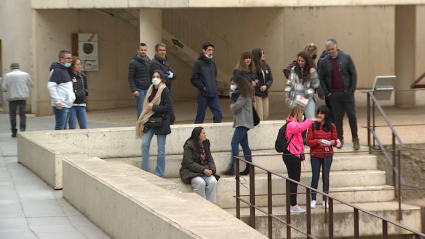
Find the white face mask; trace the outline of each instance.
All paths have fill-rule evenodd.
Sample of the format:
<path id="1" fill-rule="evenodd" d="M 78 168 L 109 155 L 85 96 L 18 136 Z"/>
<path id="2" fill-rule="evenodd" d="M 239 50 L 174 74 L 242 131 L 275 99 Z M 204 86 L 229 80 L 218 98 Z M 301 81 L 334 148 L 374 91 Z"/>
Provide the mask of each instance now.
<path id="1" fill-rule="evenodd" d="M 230 85 L 230 89 L 231 91 L 235 91 L 237 87 L 236 85 Z"/>
<path id="2" fill-rule="evenodd" d="M 161 83 L 161 79 L 159 78 L 153 78 L 152 80 L 152 84 L 156 86 L 160 84 Z"/>
<path id="3" fill-rule="evenodd" d="M 213 58 L 212 54 L 210 57 L 208 54 L 205 54 L 206 58 L 211 59 Z"/>

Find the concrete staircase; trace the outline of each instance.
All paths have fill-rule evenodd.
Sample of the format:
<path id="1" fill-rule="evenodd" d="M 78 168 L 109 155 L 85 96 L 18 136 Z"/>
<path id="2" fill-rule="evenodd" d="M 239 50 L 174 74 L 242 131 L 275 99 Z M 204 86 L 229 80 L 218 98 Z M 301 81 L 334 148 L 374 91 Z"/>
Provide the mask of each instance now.
<path id="1" fill-rule="evenodd" d="M 225 45 L 225 49 L 216 49 L 217 56 L 220 56 L 216 62 L 217 66 L 218 95 L 223 96 L 228 96 L 231 76 L 221 69 L 227 67 L 227 44 L 224 40 L 199 26 L 195 23 L 188 20 L 183 16 L 174 13 L 174 11 L 170 9 L 163 9 L 163 26 L 162 33 L 163 41 L 167 46 L 167 54 L 169 53 L 173 54 L 192 68 L 193 68 L 195 62 L 198 59 L 201 48 L 203 42 L 208 41 L 214 42 L 215 46 L 223 48 Z M 136 9 L 108 9 L 107 12 L 111 13 L 130 24 L 139 29 L 139 11 Z M 173 42 L 177 40 L 183 47 L 179 47 L 178 44 Z"/>
<path id="2" fill-rule="evenodd" d="M 351 151 L 352 147 L 347 144 L 343 149 L 337 150 L 333 160 L 330 177 L 330 194 L 347 202 L 352 203 L 383 216 L 396 220 L 398 205 L 394 200 L 394 188 L 386 184 L 385 172 L 377 169 L 377 157 L 366 153 L 337 153 L 344 151 Z M 222 176 L 219 181 L 217 189 L 217 205 L 235 216 L 236 211 L 235 206 L 236 202 L 234 198 L 236 182 L 234 176 Z M 349 207 L 335 202 L 334 229 L 335 237 L 346 237 L 353 236 L 353 210 Z M 282 175 L 287 176 L 286 168 L 280 155 L 276 155 L 275 150 L 253 151 L 253 162 L 267 169 Z M 181 193 L 192 193 L 191 186 L 182 183 L 178 174 L 182 158 L 182 155 L 167 155 L 165 177 L 179 186 Z M 313 227 L 315 236 L 327 237 L 327 226 L 324 221 L 324 209 L 322 205 L 322 198 L 318 194 L 317 207 L 313 211 Z M 403 219 L 401 223 L 418 231 L 421 227 L 421 217 L 420 208 L 403 204 Z M 367 215 L 361 215 L 361 227 L 360 231 L 362 236 L 380 235 L 381 231 L 381 221 L 371 218 Z M 230 161 L 230 156 L 228 152 L 218 152 L 213 155 L 219 174 L 226 169 Z M 255 185 L 257 194 L 267 193 L 267 175 L 264 171 L 256 170 L 256 178 Z M 273 214 L 284 217 L 286 201 L 283 195 L 273 196 Z M 285 180 L 273 176 L 272 189 L 274 194 L 285 193 Z M 307 157 L 305 169 L 302 169 L 301 182 L 307 185 L 311 183 L 311 169 L 309 157 Z M 267 235 L 267 217 L 257 211 L 257 230 Z M 128 163 L 140 168 L 141 157 L 124 159 L 108 159 L 109 162 L 119 161 Z M 249 195 L 249 176 L 241 176 L 241 195 Z M 306 227 L 305 214 L 298 215 L 294 214 L 292 220 L 301 228 Z M 274 226 L 274 238 L 286 237 L 286 228 L 282 226 Z M 249 221 L 249 208 L 242 202 L 241 219 L 247 222 Z M 256 206 L 267 207 L 267 196 L 256 196 Z M 150 171 L 153 172 L 156 166 L 156 155 L 150 158 Z M 305 196 L 301 193 L 298 197 L 298 203 L 303 206 L 307 203 Z M 407 233 L 390 227 L 390 233 L 399 235 Z M 318 190 L 322 190 L 322 183 L 320 178 Z M 306 192 L 303 188 L 299 187 L 299 192 Z M 241 163 L 241 171 L 246 167 Z M 368 148 L 361 148 L 365 152 Z"/>

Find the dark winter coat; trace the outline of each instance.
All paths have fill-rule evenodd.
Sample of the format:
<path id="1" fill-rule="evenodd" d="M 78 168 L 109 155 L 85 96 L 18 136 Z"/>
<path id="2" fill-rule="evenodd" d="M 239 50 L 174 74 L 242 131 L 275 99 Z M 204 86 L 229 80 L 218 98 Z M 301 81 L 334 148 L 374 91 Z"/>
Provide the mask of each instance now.
<path id="1" fill-rule="evenodd" d="M 155 135 L 167 135 L 171 133 L 170 122 L 170 118 L 169 114 L 172 108 L 172 102 L 170 90 L 167 88 L 165 88 L 162 93 L 161 97 L 161 101 L 159 105 L 154 105 L 152 110 L 155 112 L 153 116 L 162 116 L 163 120 L 162 123 L 162 127 L 156 128 L 155 129 Z M 151 102 L 153 98 L 152 95 L 148 95 L 145 97 L 148 97 L 148 102 Z M 147 129 L 146 127 L 145 132 Z"/>
<path id="2" fill-rule="evenodd" d="M 263 66 L 264 76 L 265 76 L 264 78 L 262 72 L 257 72 L 259 82 L 258 80 L 258 82 L 256 87 L 255 88 L 255 96 L 262 97 L 267 97 L 268 95 L 269 88 L 270 88 L 273 82 L 273 78 L 272 73 L 268 64 L 266 63 L 265 62 Z M 266 85 L 267 87 L 266 91 L 264 91 L 264 92 L 260 90 L 260 87 Z"/>
<path id="3" fill-rule="evenodd" d="M 137 89 L 140 89 L 147 90 L 151 84 L 151 81 L 152 75 L 149 75 L 149 71 L 148 67 L 150 62 L 150 60 L 147 56 L 144 60 L 138 53 L 130 62 L 129 64 L 128 77 L 130 88 L 132 92 L 137 91 Z"/>
<path id="4" fill-rule="evenodd" d="M 166 76 L 163 79 L 167 87 L 167 88 L 171 90 L 172 80 L 176 79 L 176 75 L 174 71 L 170 66 L 167 60 L 166 59 L 162 59 L 157 56 L 155 56 L 151 61 L 149 65 L 149 75 L 151 79 L 152 77 L 154 72 L 157 71 L 161 72 L 163 76 Z M 169 72 L 173 72 L 173 77 L 171 78 L 172 79 L 168 78 Z"/>
<path id="5" fill-rule="evenodd" d="M 74 104 L 84 104 L 87 102 L 86 98 L 88 95 L 88 91 L 87 80 L 86 75 L 80 72 L 80 73 L 75 74 L 71 73 L 70 76 L 73 83 L 73 88 L 76 98 L 74 102 Z"/>
<path id="6" fill-rule="evenodd" d="M 180 173 L 181 180 L 186 184 L 190 184 L 192 179 L 196 177 L 205 175 L 204 172 L 205 169 L 209 169 L 213 171 L 213 175 L 216 177 L 217 181 L 219 177 L 216 173 L 216 167 L 211 153 L 209 140 L 207 140 L 202 143 L 205 151 L 207 164 L 205 165 L 201 165 L 200 158 L 200 153 L 195 146 L 193 140 L 187 140 L 184 146 L 183 159 L 181 164 Z"/>
<path id="7" fill-rule="evenodd" d="M 215 63 L 210 59 L 206 58 L 204 54 L 201 53 L 194 65 L 192 73 L 191 84 L 197 88 L 199 95 L 209 97 L 213 97 L 217 95 L 218 88 L 218 84 L 216 79 L 217 73 L 217 69 Z"/>

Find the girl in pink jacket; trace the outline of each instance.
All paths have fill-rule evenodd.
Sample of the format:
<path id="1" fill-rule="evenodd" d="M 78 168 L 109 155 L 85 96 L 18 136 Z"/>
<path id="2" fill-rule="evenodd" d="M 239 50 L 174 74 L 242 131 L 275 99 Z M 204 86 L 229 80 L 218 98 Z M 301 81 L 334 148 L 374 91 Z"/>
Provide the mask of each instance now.
<path id="1" fill-rule="evenodd" d="M 301 173 L 301 161 L 304 161 L 304 145 L 302 136 L 302 132 L 308 129 L 312 124 L 312 122 L 319 121 L 317 118 L 308 119 L 303 122 L 303 115 L 304 111 L 302 107 L 295 106 L 291 111 L 287 119 L 287 126 L 285 134 L 287 140 L 289 144 L 287 149 L 282 156 L 284 162 L 287 168 L 288 176 L 289 178 L 299 182 Z M 297 184 L 290 182 L 290 198 L 291 212 L 298 213 L 302 213 L 306 211 L 297 204 Z"/>

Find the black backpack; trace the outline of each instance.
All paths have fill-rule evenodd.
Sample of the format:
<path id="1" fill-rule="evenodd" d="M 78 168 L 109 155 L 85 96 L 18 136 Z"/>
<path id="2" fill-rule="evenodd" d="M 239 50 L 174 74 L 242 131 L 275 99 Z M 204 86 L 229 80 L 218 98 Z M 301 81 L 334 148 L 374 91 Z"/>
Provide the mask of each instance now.
<path id="1" fill-rule="evenodd" d="M 286 135 L 287 124 L 285 123 L 279 130 L 276 141 L 275 142 L 275 150 L 280 153 L 283 153 L 287 151 L 288 146 L 292 140 L 294 136 L 293 134 L 289 140 L 289 141 L 287 140 Z"/>

